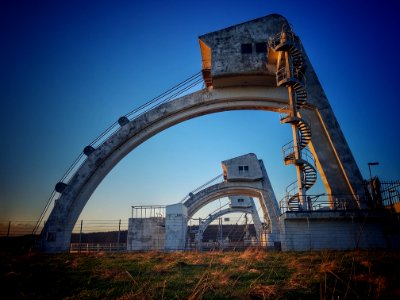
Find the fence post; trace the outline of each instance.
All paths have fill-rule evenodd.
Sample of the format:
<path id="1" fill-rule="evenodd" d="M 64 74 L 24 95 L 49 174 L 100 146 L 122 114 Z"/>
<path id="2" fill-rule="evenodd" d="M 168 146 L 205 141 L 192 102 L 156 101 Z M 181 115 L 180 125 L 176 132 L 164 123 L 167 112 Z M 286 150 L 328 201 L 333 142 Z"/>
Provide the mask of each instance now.
<path id="1" fill-rule="evenodd" d="M 83 220 L 81 220 L 80 230 L 79 239 L 79 253 L 81 253 L 81 242 L 82 232 L 83 224 Z"/>
<path id="2" fill-rule="evenodd" d="M 8 229 L 7 234 L 7 239 L 9 237 L 11 225 L 11 221 L 9 221 Z"/>
<path id="3" fill-rule="evenodd" d="M 121 219 L 119 219 L 118 231 L 117 242 L 119 245 L 120 241 L 120 235 L 121 223 Z"/>

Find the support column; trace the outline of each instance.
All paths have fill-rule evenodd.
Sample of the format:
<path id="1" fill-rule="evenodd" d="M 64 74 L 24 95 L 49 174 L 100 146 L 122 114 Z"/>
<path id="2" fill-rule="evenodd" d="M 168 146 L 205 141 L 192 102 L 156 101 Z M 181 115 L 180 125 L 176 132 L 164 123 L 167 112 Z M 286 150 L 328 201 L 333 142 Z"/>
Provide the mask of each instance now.
<path id="1" fill-rule="evenodd" d="M 185 250 L 186 239 L 187 227 L 187 207 L 183 204 L 180 203 L 166 206 L 165 236 L 165 250 L 170 251 Z"/>

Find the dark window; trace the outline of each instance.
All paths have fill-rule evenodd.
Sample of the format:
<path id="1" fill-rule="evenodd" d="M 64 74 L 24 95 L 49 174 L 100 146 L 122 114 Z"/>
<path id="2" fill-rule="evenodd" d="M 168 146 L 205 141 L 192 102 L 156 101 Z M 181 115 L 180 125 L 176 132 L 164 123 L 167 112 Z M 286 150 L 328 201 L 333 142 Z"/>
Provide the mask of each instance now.
<path id="1" fill-rule="evenodd" d="M 267 47 L 266 43 L 256 43 L 256 52 L 259 53 L 266 53 L 267 51 Z"/>
<path id="2" fill-rule="evenodd" d="M 244 199 L 240 198 L 238 199 L 238 203 L 243 203 L 244 201 Z"/>
<path id="3" fill-rule="evenodd" d="M 240 166 L 238 167 L 239 171 L 239 174 L 241 174 L 245 172 L 248 172 L 249 171 L 249 167 L 247 166 Z"/>
<path id="4" fill-rule="evenodd" d="M 241 47 L 241 53 L 244 54 L 248 54 L 252 53 L 252 44 L 242 44 Z"/>

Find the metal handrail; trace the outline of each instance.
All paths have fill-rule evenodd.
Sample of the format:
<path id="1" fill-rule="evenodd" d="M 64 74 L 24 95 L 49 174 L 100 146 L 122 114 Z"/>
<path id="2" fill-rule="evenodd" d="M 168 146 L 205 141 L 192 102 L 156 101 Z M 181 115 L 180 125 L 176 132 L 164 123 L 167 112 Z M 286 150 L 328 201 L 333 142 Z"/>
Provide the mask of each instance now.
<path id="1" fill-rule="evenodd" d="M 299 70 L 294 69 L 293 66 L 290 66 L 290 74 L 292 74 L 292 77 L 290 78 L 296 78 L 300 84 L 301 83 L 303 86 L 305 90 L 306 88 L 306 78 L 304 73 Z M 276 79 L 277 83 L 278 83 L 289 78 L 286 69 L 287 71 L 287 67 L 286 66 L 282 66 L 276 73 Z"/>
<path id="2" fill-rule="evenodd" d="M 284 145 L 282 148 L 282 152 L 283 156 L 284 159 L 297 151 L 298 147 L 299 146 L 294 146 L 294 141 L 292 140 Z M 304 149 L 300 149 L 301 155 L 301 159 L 302 159 L 313 165 L 315 165 L 316 160 L 308 148 L 302 148 Z"/>
<path id="3" fill-rule="evenodd" d="M 291 197 L 296 195 L 297 193 L 298 195 L 298 189 L 297 180 L 288 185 L 285 190 L 286 193 L 285 198 L 288 201 Z"/>
<path id="4" fill-rule="evenodd" d="M 211 183 L 213 183 L 219 179 L 223 177 L 223 174 L 220 174 L 218 175 L 200 186 L 188 193 L 180 202 L 181 203 L 182 203 L 189 199 L 197 192 L 211 185 Z"/>
<path id="5" fill-rule="evenodd" d="M 281 201 L 282 203 L 283 199 L 286 203 L 290 200 L 289 199 L 295 196 L 299 193 L 298 189 L 297 180 L 288 185 L 286 188 L 286 192 L 285 196 Z M 295 143 L 292 141 L 290 141 L 282 147 L 282 150 L 284 159 L 285 159 L 293 154 L 293 157 L 295 152 L 298 147 L 293 145 Z M 300 151 L 301 155 L 301 159 L 305 161 L 310 165 L 315 168 L 315 159 L 311 152 L 306 148 L 305 148 Z"/>
<path id="6" fill-rule="evenodd" d="M 308 162 L 308 163 L 313 165 L 314 167 L 316 161 L 310 150 L 306 148 L 302 149 L 302 159 Z"/>
<path id="7" fill-rule="evenodd" d="M 282 31 L 270 37 L 269 42 L 268 40 L 269 45 L 271 48 L 275 48 L 280 44 L 286 43 L 297 44 L 301 45 L 301 41 L 299 37 L 298 36 L 294 34 L 293 30 L 291 28 L 287 29 L 282 28 Z M 282 35 L 285 34 L 284 36 Z"/>
<path id="8" fill-rule="evenodd" d="M 282 146 L 282 151 L 283 157 L 284 159 L 290 155 L 290 154 L 294 153 L 295 150 L 294 145 L 294 141 L 292 140 Z"/>
<path id="9" fill-rule="evenodd" d="M 130 121 L 137 118 L 158 106 L 164 103 L 171 101 L 180 95 L 203 82 L 201 71 L 200 71 L 156 97 L 131 111 L 124 116 Z M 64 174 L 58 182 L 68 183 L 76 172 L 83 164 L 86 161 L 87 157 L 81 152 Z M 115 134 L 119 130 L 118 122 L 114 122 L 113 124 L 100 134 L 97 138 L 92 141 L 89 145 L 95 148 L 100 147 L 107 139 Z M 48 210 L 51 204 L 60 197 L 61 193 L 56 192 L 54 188 L 51 194 L 47 201 L 45 206 L 31 234 L 36 234 L 36 233 Z"/>
<path id="10" fill-rule="evenodd" d="M 288 117 L 289 113 L 289 105 L 286 105 L 284 106 L 278 110 L 279 115 L 280 119 L 281 120 L 286 119 L 284 118 Z"/>
<path id="11" fill-rule="evenodd" d="M 307 199 L 310 205 L 308 211 L 328 211 L 347 210 L 354 209 L 351 205 L 352 200 L 359 197 L 358 195 L 350 194 L 327 194 L 323 194 L 315 195 L 307 195 Z M 290 211 L 290 208 L 287 202 L 289 196 L 285 195 L 280 201 L 280 207 L 281 213 L 285 213 L 286 211 Z"/>

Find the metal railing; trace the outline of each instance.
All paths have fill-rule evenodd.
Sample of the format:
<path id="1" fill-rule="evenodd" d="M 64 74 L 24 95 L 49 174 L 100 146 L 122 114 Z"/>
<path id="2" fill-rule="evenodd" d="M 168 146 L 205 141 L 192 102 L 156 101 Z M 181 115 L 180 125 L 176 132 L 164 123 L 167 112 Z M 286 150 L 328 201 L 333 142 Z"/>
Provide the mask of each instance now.
<path id="1" fill-rule="evenodd" d="M 132 218 L 161 218 L 165 217 L 165 212 L 166 206 L 154 205 L 150 205 L 146 206 L 132 206 Z"/>
<path id="2" fill-rule="evenodd" d="M 286 105 L 282 107 L 278 110 L 279 116 L 280 121 L 281 121 L 289 116 L 289 112 L 290 110 L 289 105 Z"/>
<path id="3" fill-rule="evenodd" d="M 71 243 L 69 252 L 72 253 L 84 253 L 103 252 L 126 252 L 127 250 L 127 243 Z"/>
<path id="4" fill-rule="evenodd" d="M 380 182 L 380 192 L 383 206 L 390 206 L 400 202 L 400 180 L 396 180 L 398 181 L 384 182 Z"/>
<path id="5" fill-rule="evenodd" d="M 347 210 L 355 208 L 352 204 L 355 198 L 359 198 L 358 195 L 345 195 L 339 194 L 335 195 L 323 194 L 317 195 L 306 195 L 307 207 L 309 208 L 305 211 L 328 211 Z M 280 203 L 280 209 L 282 214 L 288 211 L 292 211 L 287 202 L 288 198 L 286 195 L 285 197 L 281 199 Z M 298 210 L 303 210 L 299 205 Z"/>
<path id="6" fill-rule="evenodd" d="M 197 72 L 197 73 L 154 98 L 142 105 L 136 108 L 119 119 L 124 118 L 129 121 L 137 118 L 160 105 L 169 102 L 198 85 L 203 83 L 203 80 L 201 72 Z M 88 158 L 81 152 L 58 182 L 68 184 L 71 179 L 76 172 L 86 160 Z M 95 148 L 94 149 L 102 145 L 106 140 L 117 132 L 120 127 L 118 121 L 116 121 L 87 146 Z M 61 194 L 54 189 L 47 201 L 45 207 L 42 212 L 32 231 L 32 234 L 36 234 L 52 203 L 59 198 Z"/>
<path id="7" fill-rule="evenodd" d="M 294 146 L 294 141 L 290 141 L 282 147 L 282 151 L 283 159 L 284 159 L 293 155 L 297 152 L 298 146 Z M 315 166 L 315 159 L 314 157 L 308 148 L 302 148 L 304 149 L 300 149 L 301 155 L 301 159 L 305 161 L 314 166 Z"/>
<path id="8" fill-rule="evenodd" d="M 10 237 L 17 236 L 30 235 L 32 232 L 32 230 L 35 226 L 36 222 L 34 221 L 20 221 L 12 220 L 14 221 L 9 220 L 11 221 L 0 221 L 0 237 Z"/>
<path id="9" fill-rule="evenodd" d="M 222 178 L 223 179 L 223 174 L 220 174 L 205 183 L 202 185 L 193 190 L 184 197 L 180 202 L 181 203 L 182 203 L 189 199 L 196 193 L 201 190 L 202 190 L 207 187 L 219 180 L 221 182 L 224 180 L 220 180 Z"/>
<path id="10" fill-rule="evenodd" d="M 302 84 L 304 88 L 305 90 L 306 88 L 306 78 L 304 75 L 304 73 L 299 70 L 296 69 L 292 66 L 290 66 L 290 72 L 287 72 L 287 67 L 285 66 L 279 69 L 276 73 L 276 80 L 278 87 L 282 82 L 290 79 L 291 80 L 296 79 L 296 83 Z"/>
<path id="11" fill-rule="evenodd" d="M 270 47 L 274 49 L 279 45 L 282 44 L 296 44 L 301 45 L 301 41 L 299 37 L 295 35 L 293 30 L 291 26 L 286 24 L 282 26 L 282 31 L 276 34 L 271 37 L 270 38 L 268 42 L 269 46 Z"/>

